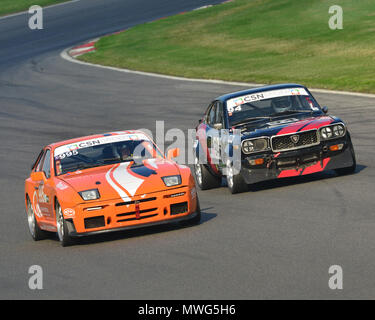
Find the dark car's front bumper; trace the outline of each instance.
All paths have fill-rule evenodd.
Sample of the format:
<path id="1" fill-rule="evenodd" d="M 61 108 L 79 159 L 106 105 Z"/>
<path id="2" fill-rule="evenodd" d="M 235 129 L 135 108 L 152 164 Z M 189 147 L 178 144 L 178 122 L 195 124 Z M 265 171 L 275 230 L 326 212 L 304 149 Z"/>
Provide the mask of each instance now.
<path id="1" fill-rule="evenodd" d="M 343 138 L 325 141 L 316 146 L 296 150 L 277 153 L 271 152 L 249 156 L 242 158 L 241 174 L 247 184 L 255 183 L 261 181 L 280 178 L 297 176 L 310 174 L 327 170 L 349 167 L 353 165 L 352 145 L 349 137 L 345 136 Z M 336 151 L 331 151 L 329 146 L 343 144 L 343 149 Z M 251 165 L 251 160 L 264 159 L 264 163 L 260 165 Z"/>

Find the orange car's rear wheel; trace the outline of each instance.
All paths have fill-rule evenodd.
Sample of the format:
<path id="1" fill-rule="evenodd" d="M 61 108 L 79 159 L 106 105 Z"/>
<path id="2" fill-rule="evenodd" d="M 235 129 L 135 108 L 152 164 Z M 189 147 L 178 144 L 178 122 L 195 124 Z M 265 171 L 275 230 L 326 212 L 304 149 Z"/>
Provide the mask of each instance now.
<path id="1" fill-rule="evenodd" d="M 47 236 L 47 232 L 40 229 L 40 228 L 37 223 L 35 216 L 34 209 L 33 211 L 33 206 L 28 196 L 27 198 L 27 217 L 29 230 L 31 235 L 34 240 L 35 241 L 44 240 Z"/>
<path id="2" fill-rule="evenodd" d="M 58 201 L 56 201 L 56 209 L 55 207 L 56 215 L 56 221 L 57 233 L 60 243 L 63 247 L 69 246 L 69 245 L 73 244 L 72 238 L 69 235 L 68 229 L 65 221 L 61 207 Z"/>

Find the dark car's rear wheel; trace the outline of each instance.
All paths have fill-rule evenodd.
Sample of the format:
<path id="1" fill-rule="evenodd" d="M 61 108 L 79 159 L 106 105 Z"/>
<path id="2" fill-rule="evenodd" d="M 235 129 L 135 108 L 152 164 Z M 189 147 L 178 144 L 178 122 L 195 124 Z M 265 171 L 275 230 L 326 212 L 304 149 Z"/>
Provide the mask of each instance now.
<path id="1" fill-rule="evenodd" d="M 339 175 L 345 175 L 354 173 L 356 168 L 356 158 L 354 148 L 351 140 L 349 136 L 349 149 L 351 153 L 353 163 L 352 166 L 343 168 L 335 169 L 335 172 Z"/>
<path id="2" fill-rule="evenodd" d="M 234 194 L 244 192 L 248 190 L 248 186 L 244 180 L 241 174 L 237 174 L 233 173 L 235 172 L 231 161 L 228 161 L 227 164 L 227 175 L 226 175 L 228 187 L 232 194 Z"/>
<path id="3" fill-rule="evenodd" d="M 27 198 L 27 213 L 28 225 L 30 233 L 35 242 L 36 241 L 37 241 L 45 239 L 48 235 L 46 231 L 41 230 L 37 223 L 34 211 L 33 206 L 28 196 Z"/>
<path id="4" fill-rule="evenodd" d="M 219 187 L 221 186 L 221 177 L 216 176 L 212 174 L 204 164 L 200 164 L 198 159 L 196 157 L 194 167 L 194 171 L 196 179 L 197 184 L 201 190 L 206 190 Z"/>
<path id="5" fill-rule="evenodd" d="M 63 214 L 62 209 L 58 201 L 56 201 L 56 205 L 55 210 L 56 214 L 56 218 L 57 234 L 61 245 L 64 247 L 74 244 L 72 239 L 69 235 L 69 233 Z"/>

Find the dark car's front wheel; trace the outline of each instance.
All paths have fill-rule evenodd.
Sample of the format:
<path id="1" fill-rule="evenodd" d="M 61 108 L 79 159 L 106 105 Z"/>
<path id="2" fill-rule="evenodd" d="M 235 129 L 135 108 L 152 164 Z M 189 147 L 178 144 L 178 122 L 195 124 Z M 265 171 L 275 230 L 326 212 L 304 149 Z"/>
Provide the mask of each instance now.
<path id="1" fill-rule="evenodd" d="M 351 140 L 349 137 L 349 149 L 351 153 L 353 163 L 352 166 L 343 168 L 335 169 L 335 172 L 339 175 L 345 175 L 354 173 L 356 168 L 356 158 L 354 148 Z"/>
<path id="2" fill-rule="evenodd" d="M 226 177 L 227 179 L 227 183 L 228 187 L 232 194 L 234 194 L 244 192 L 248 190 L 248 186 L 240 173 L 236 174 L 233 165 L 231 161 L 229 161 L 228 160 L 226 169 L 227 171 Z"/>
<path id="3" fill-rule="evenodd" d="M 204 164 L 200 164 L 198 159 L 196 157 L 194 167 L 194 171 L 196 179 L 197 184 L 201 190 L 206 190 L 219 187 L 221 186 L 221 177 L 215 176 L 208 170 Z"/>

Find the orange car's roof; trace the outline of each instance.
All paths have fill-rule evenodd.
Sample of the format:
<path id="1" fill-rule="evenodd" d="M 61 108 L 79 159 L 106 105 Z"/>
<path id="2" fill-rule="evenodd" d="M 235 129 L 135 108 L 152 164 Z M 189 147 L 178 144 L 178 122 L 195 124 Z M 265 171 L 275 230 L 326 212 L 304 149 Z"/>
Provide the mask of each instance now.
<path id="1" fill-rule="evenodd" d="M 137 134 L 141 133 L 146 135 L 147 136 L 144 132 L 137 130 L 125 130 L 123 131 L 111 132 L 100 134 L 85 136 L 71 139 L 53 143 L 47 146 L 53 149 L 65 145 L 92 139 L 103 137 L 114 135 L 131 134 Z"/>

